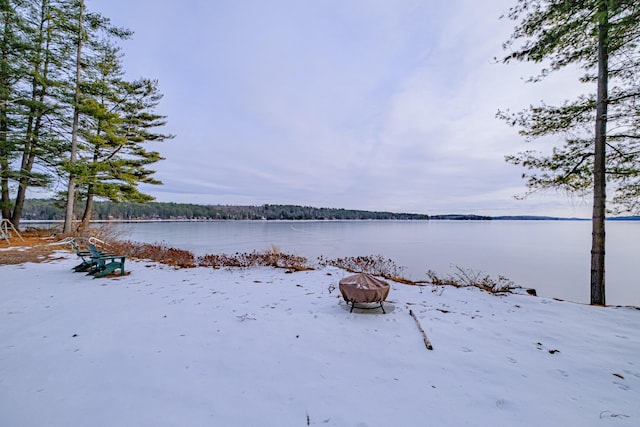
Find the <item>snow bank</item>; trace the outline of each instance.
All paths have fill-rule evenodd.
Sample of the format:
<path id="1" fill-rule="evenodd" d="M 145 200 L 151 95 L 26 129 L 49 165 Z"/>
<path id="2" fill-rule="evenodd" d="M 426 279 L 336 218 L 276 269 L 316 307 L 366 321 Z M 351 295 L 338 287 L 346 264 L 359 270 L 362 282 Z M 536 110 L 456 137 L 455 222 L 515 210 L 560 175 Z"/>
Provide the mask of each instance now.
<path id="1" fill-rule="evenodd" d="M 78 261 L 66 253 L 59 261 L 0 267 L 0 425 L 7 426 L 419 426 L 423 425 L 640 426 L 640 311 L 632 308 L 601 308 L 522 295 L 495 296 L 473 289 L 416 287 L 392 283 L 385 314 L 378 310 L 349 310 L 337 291 L 338 280 L 350 273 L 335 268 L 293 273 L 267 268 L 220 270 L 201 268 L 176 270 L 158 263 L 127 261 L 129 276 L 95 280 L 70 270 Z M 428 351 L 409 311 L 414 311 L 435 349 Z"/>

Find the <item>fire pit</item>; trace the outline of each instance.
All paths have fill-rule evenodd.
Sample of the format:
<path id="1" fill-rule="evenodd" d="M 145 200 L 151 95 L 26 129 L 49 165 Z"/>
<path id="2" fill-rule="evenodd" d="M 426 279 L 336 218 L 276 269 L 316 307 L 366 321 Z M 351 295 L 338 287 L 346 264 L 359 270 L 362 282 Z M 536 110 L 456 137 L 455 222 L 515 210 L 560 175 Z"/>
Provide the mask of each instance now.
<path id="1" fill-rule="evenodd" d="M 344 278 L 339 281 L 339 287 L 342 295 L 347 304 L 351 303 L 351 308 L 350 312 L 352 312 L 356 303 L 360 304 L 379 303 L 373 307 L 363 306 L 357 307 L 366 309 L 375 308 L 380 308 L 385 314 L 383 303 L 387 298 L 390 288 L 389 284 L 385 281 L 378 279 L 371 275 L 363 273 L 359 273 Z"/>

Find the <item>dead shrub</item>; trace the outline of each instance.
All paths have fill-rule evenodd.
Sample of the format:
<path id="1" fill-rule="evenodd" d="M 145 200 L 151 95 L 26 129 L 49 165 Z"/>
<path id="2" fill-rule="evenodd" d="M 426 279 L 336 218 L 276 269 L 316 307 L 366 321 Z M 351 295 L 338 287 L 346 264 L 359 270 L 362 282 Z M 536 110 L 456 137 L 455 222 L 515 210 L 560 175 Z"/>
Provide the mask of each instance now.
<path id="1" fill-rule="evenodd" d="M 359 273 L 365 273 L 386 278 L 395 281 L 410 284 L 414 283 L 402 276 L 405 267 L 399 266 L 392 260 L 385 258 L 380 255 L 372 255 L 370 256 L 344 257 L 345 258 L 328 259 L 321 256 L 317 259 L 320 266 L 332 266 L 344 269 L 350 272 Z"/>
<path id="2" fill-rule="evenodd" d="M 217 268 L 226 267 L 248 267 L 246 259 L 247 254 L 237 253 L 232 255 L 224 254 L 208 254 L 204 256 L 198 257 L 196 261 L 198 266 L 207 267 Z"/>
<path id="3" fill-rule="evenodd" d="M 284 253 L 279 250 L 276 246 L 272 246 L 271 248 L 263 252 L 254 251 L 250 253 L 236 253 L 232 255 L 224 254 L 210 254 L 197 258 L 197 265 L 202 266 L 218 268 L 223 267 L 245 267 L 264 266 L 290 269 L 295 271 L 310 269 L 306 266 L 307 260 L 305 257 Z"/>
<path id="4" fill-rule="evenodd" d="M 127 240 L 123 241 L 118 240 L 109 242 L 107 247 L 108 251 L 119 255 L 123 255 L 128 257 L 142 259 L 148 259 L 170 265 L 182 267 L 196 267 L 195 256 L 189 251 L 170 247 L 163 243 L 157 243 L 153 244 L 136 242 Z"/>
<path id="5" fill-rule="evenodd" d="M 23 237 L 37 237 L 42 238 L 54 236 L 58 235 L 60 232 L 60 226 L 43 227 L 39 227 L 29 226 L 23 229 L 25 230 L 20 231 L 20 235 Z"/>
<path id="6" fill-rule="evenodd" d="M 433 285 L 439 286 L 446 285 L 457 287 L 476 287 L 482 290 L 495 294 L 511 292 L 512 289 L 519 287 L 511 280 L 501 275 L 496 279 L 485 273 L 471 269 L 461 267 L 457 265 L 453 267 L 457 270 L 455 272 L 446 276 L 441 276 L 431 270 L 427 271 L 427 275 Z"/>
<path id="7" fill-rule="evenodd" d="M 62 225 L 58 225 L 44 230 L 53 236 L 68 238 L 72 238 L 80 245 L 85 245 L 90 242 L 102 248 L 108 248 L 112 241 L 118 241 L 123 232 L 118 230 L 118 224 L 106 222 L 104 223 L 93 223 L 86 227 L 81 223 L 74 223 L 73 229 L 71 233 L 62 233 Z"/>
<path id="8" fill-rule="evenodd" d="M 115 223 L 111 223 L 105 222 L 106 223 L 95 224 L 91 225 L 84 233 L 86 237 L 93 237 L 100 240 L 100 241 L 107 242 L 115 241 L 119 240 L 122 234 L 122 231 L 120 231 Z"/>

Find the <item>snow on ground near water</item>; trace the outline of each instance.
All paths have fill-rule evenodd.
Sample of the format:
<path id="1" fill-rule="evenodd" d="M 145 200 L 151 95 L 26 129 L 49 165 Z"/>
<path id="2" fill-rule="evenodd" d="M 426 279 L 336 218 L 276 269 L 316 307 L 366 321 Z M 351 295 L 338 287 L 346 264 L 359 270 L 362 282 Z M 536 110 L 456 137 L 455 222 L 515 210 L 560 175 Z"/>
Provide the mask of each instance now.
<path id="1" fill-rule="evenodd" d="M 0 426 L 361 426 L 484 425 L 507 426 L 639 426 L 640 418 L 640 311 L 633 308 L 601 308 L 521 295 L 495 296 L 473 289 L 418 287 L 392 283 L 386 315 L 377 310 L 357 310 L 351 313 L 339 296 L 338 280 L 349 273 L 333 268 L 288 274 L 283 270 L 267 268 L 220 270 L 201 268 L 176 270 L 156 263 L 128 261 L 129 276 L 96 280 L 70 270 L 78 261 L 66 254 L 63 259 L 48 263 L 0 266 Z M 417 315 L 435 350 L 427 350 L 409 309 Z"/>

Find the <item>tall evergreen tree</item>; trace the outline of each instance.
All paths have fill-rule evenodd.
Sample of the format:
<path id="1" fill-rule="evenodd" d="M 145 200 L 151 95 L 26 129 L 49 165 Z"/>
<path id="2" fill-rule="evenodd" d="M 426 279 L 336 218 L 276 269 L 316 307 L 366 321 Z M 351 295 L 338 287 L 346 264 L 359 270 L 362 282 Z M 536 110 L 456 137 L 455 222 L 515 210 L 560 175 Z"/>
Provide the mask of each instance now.
<path id="1" fill-rule="evenodd" d="M 95 61 L 95 57 L 99 52 L 99 47 L 104 43 L 100 37 L 126 39 L 132 34 L 129 30 L 112 26 L 109 20 L 99 14 L 86 12 L 84 0 L 75 0 L 68 5 L 69 15 L 77 17 L 76 23 L 70 27 L 74 36 L 74 44 L 75 56 L 73 86 L 73 102 L 72 125 L 70 135 L 69 160 L 64 164 L 68 177 L 68 185 L 66 199 L 66 211 L 63 232 L 70 233 L 73 229 L 73 225 L 76 197 L 76 188 L 77 180 L 84 167 L 83 161 L 77 164 L 79 152 L 82 148 L 80 138 L 80 127 L 81 115 L 92 114 L 91 107 L 87 108 L 91 103 L 90 96 L 83 93 L 83 82 L 89 69 L 89 64 Z"/>
<path id="2" fill-rule="evenodd" d="M 160 98 L 156 82 L 144 79 L 129 83 L 122 79 L 121 61 L 114 46 L 117 40 L 128 38 L 132 32 L 111 25 L 109 19 L 86 10 L 85 0 L 0 0 L 0 212 L 3 218 L 9 218 L 18 228 L 28 188 L 47 186 L 56 182 L 67 182 L 65 232 L 71 232 L 78 186 L 90 204 L 94 195 L 113 200 L 147 200 L 151 198 L 136 190 L 139 182 L 158 183 L 145 167 L 161 158 L 157 152 L 145 150 L 140 144 L 147 141 L 162 140 L 169 136 L 156 133 L 152 128 L 164 124 L 164 117 L 152 112 Z M 15 190 L 15 204 L 10 198 Z M 109 59 L 113 70 L 107 70 Z"/>
<path id="3" fill-rule="evenodd" d="M 81 93 L 83 49 L 85 34 L 84 26 L 85 12 L 85 7 L 84 0 L 78 0 L 75 6 L 74 11 L 77 16 L 77 25 L 74 30 L 76 54 L 73 105 L 73 109 L 69 163 L 69 171 L 67 195 L 65 217 L 63 229 L 63 233 L 68 234 L 72 232 L 74 213 L 76 174 L 77 173 L 74 169 L 77 156 L 78 135 L 80 111 Z"/>
<path id="4" fill-rule="evenodd" d="M 60 29 L 60 20 L 55 17 L 61 15 L 59 5 L 51 0 L 38 0 L 25 8 L 25 17 L 30 24 L 28 49 L 24 50 L 26 62 L 26 75 L 24 85 L 28 94 L 25 98 L 24 123 L 20 139 L 21 143 L 17 154 L 21 159 L 17 165 L 17 191 L 11 219 L 14 225 L 18 228 L 28 187 L 46 187 L 50 182 L 54 167 L 63 149 L 60 134 L 66 120 L 63 114 L 64 110 L 59 108 L 59 96 L 56 92 L 64 76 L 64 62 L 66 37 Z M 37 164 L 41 170 L 34 170 Z"/>
<path id="5" fill-rule="evenodd" d="M 640 189 L 640 118 L 638 104 L 640 100 L 640 48 L 640 2 L 629 0 L 519 0 L 517 5 L 510 9 L 508 17 L 519 22 L 505 47 L 512 52 L 504 58 L 504 62 L 515 60 L 549 64 L 533 81 L 538 81 L 554 71 L 575 63 L 585 71 L 581 81 L 595 86 L 595 92 L 564 103 L 560 106 L 540 105 L 515 114 L 500 111 L 499 116 L 521 129 L 520 133 L 528 140 L 550 135 L 564 135 L 564 146 L 556 147 L 549 156 L 531 150 L 507 157 L 507 161 L 534 171 L 523 175 L 531 191 L 551 188 L 562 189 L 584 195 L 591 191 L 593 196 L 591 267 L 591 303 L 605 305 L 605 218 L 607 202 L 606 185 L 611 184 L 614 196 L 609 202 L 618 211 L 639 211 Z"/>
<path id="6" fill-rule="evenodd" d="M 17 122 L 16 114 L 19 109 L 19 104 L 22 100 L 24 94 L 20 91 L 19 84 L 24 74 L 24 63 L 23 56 L 25 39 L 23 18 L 18 8 L 18 2 L 6 0 L 0 0 L 0 210 L 3 218 L 9 219 L 11 215 L 10 182 L 16 177 L 12 167 L 12 161 L 16 158 L 17 136 L 15 129 Z"/>
<path id="7" fill-rule="evenodd" d="M 145 167 L 162 159 L 158 152 L 146 150 L 142 144 L 155 141 L 162 141 L 173 136 L 157 133 L 155 128 L 165 125 L 165 116 L 156 114 L 154 110 L 161 98 L 156 81 L 145 79 L 129 82 L 122 78 L 121 60 L 117 49 L 108 45 L 103 45 L 101 54 L 94 65 L 94 70 L 85 90 L 87 97 L 84 102 L 85 110 L 82 135 L 86 143 L 86 157 L 81 162 L 84 168 L 81 181 L 85 200 L 85 207 L 82 220 L 85 224 L 90 221 L 94 197 L 106 199 L 117 202 L 123 201 L 142 202 L 153 200 L 152 196 L 139 192 L 138 187 L 139 183 L 154 184 L 162 184 L 152 177 L 153 171 Z"/>
<path id="8" fill-rule="evenodd" d="M 8 119 L 5 123 L 9 123 L 8 133 L 11 137 L 10 144 L 5 144 L 6 150 L 0 154 L 0 162 L 3 166 L 3 216 L 10 219 L 18 228 L 28 187 L 47 187 L 57 172 L 56 166 L 66 149 L 63 137 L 67 134 L 69 101 L 64 88 L 69 76 L 70 29 L 68 10 L 69 0 L 13 0 L 12 5 L 13 27 L 20 34 L 19 42 L 15 44 L 9 72 L 13 90 Z M 15 203 L 11 203 L 9 192 L 10 187 L 16 191 Z"/>

